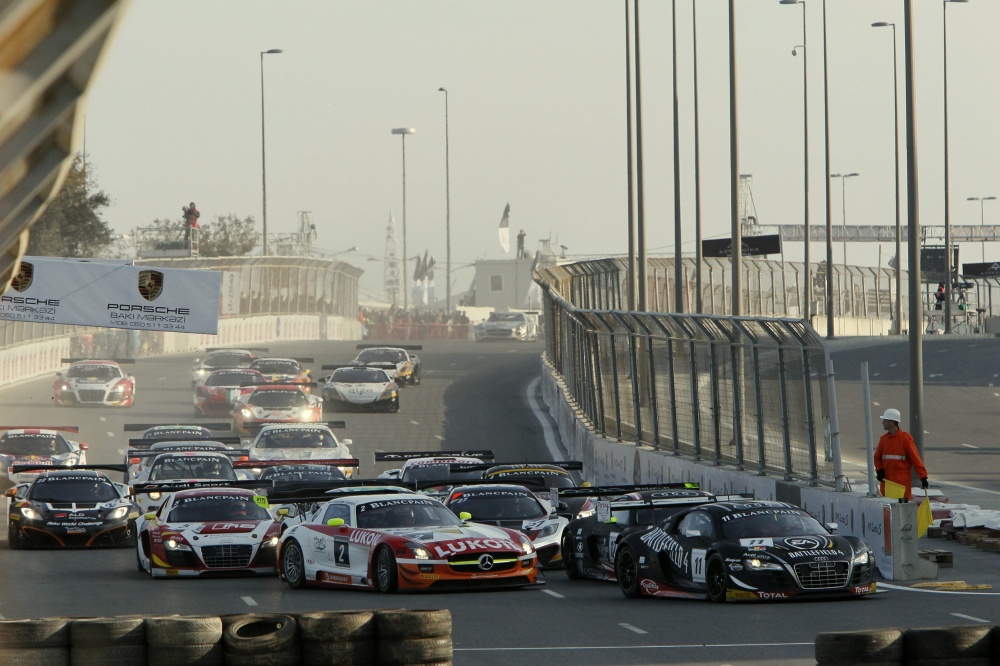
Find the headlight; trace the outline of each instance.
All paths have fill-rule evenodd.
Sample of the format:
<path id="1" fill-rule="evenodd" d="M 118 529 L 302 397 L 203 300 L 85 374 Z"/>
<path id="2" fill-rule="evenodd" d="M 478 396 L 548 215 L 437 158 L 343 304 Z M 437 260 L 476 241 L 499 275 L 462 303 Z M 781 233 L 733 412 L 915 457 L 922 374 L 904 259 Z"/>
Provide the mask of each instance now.
<path id="1" fill-rule="evenodd" d="M 388 388 L 383 391 L 379 398 L 380 400 L 387 399 L 392 399 L 397 397 L 397 388 Z"/>
<path id="2" fill-rule="evenodd" d="M 524 554 L 532 554 L 534 551 L 534 547 L 530 539 L 523 535 L 520 535 L 522 549 Z"/>
<path id="3" fill-rule="evenodd" d="M 558 531 L 559 525 L 555 523 L 545 526 L 536 536 L 536 538 L 542 538 L 550 536 L 554 534 Z"/>
<path id="4" fill-rule="evenodd" d="M 871 551 L 865 550 L 855 555 L 852 564 L 857 565 L 867 565 L 870 561 L 871 555 Z"/>
<path id="5" fill-rule="evenodd" d="M 161 492 L 149 492 L 148 495 L 149 499 L 155 501 L 159 500 L 161 497 Z"/>
<path id="6" fill-rule="evenodd" d="M 593 509 L 589 509 L 581 511 L 576 515 L 576 518 L 587 518 L 592 516 L 596 514 L 596 509 L 591 508 Z"/>
<path id="7" fill-rule="evenodd" d="M 185 544 L 174 538 L 169 538 L 164 543 L 165 547 L 169 550 L 184 551 L 191 551 L 192 549 L 189 545 Z"/>
<path id="8" fill-rule="evenodd" d="M 252 410 L 246 408 L 242 408 L 241 412 L 243 416 L 248 418 L 253 416 L 253 414 Z"/>
<path id="9" fill-rule="evenodd" d="M 125 391 L 125 385 L 121 384 L 114 386 L 111 390 L 112 393 L 120 393 Z"/>
<path id="10" fill-rule="evenodd" d="M 121 518 L 128 513 L 128 507 L 119 507 L 110 512 L 107 517 L 108 520 L 112 520 Z"/>
<path id="11" fill-rule="evenodd" d="M 20 511 L 23 517 L 32 520 L 39 520 L 41 517 L 37 512 L 32 509 L 28 507 L 21 507 Z"/>
<path id="12" fill-rule="evenodd" d="M 275 547 L 278 543 L 279 539 L 278 535 L 272 535 L 272 536 L 264 538 L 261 543 L 261 548 L 271 548 Z"/>
<path id="13" fill-rule="evenodd" d="M 782 566 L 778 564 L 757 558 L 748 558 L 743 561 L 746 568 L 752 571 L 777 570 L 782 570 Z"/>
<path id="14" fill-rule="evenodd" d="M 68 385 L 61 385 L 59 388 L 60 391 L 64 392 L 68 391 L 72 391 L 72 387 Z"/>
<path id="15" fill-rule="evenodd" d="M 413 542 L 406 542 L 406 547 L 412 552 L 414 559 L 427 560 L 431 560 L 430 552 L 421 544 Z"/>

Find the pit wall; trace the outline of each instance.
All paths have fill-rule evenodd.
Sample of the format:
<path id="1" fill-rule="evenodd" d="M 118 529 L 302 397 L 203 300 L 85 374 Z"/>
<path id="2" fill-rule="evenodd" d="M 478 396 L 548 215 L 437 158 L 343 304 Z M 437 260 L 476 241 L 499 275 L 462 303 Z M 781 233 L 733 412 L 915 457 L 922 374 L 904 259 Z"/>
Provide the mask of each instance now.
<path id="1" fill-rule="evenodd" d="M 880 573 L 888 580 L 908 580 L 922 578 L 937 578 L 937 565 L 920 558 L 913 528 L 917 523 L 917 503 L 902 504 L 853 492 L 836 492 L 831 489 L 809 486 L 740 470 L 734 467 L 712 465 L 669 452 L 605 438 L 592 431 L 586 423 L 581 412 L 568 402 L 561 377 L 547 361 L 542 360 L 542 396 L 558 426 L 560 437 L 569 459 L 583 461 L 584 480 L 596 485 L 697 482 L 703 490 L 716 494 L 752 493 L 755 498 L 788 502 L 802 507 L 823 523 L 836 522 L 838 534 L 861 537 L 872 547 Z"/>
<path id="2" fill-rule="evenodd" d="M 209 347 L 252 345 L 273 341 L 314 340 L 360 340 L 362 335 L 360 322 L 352 318 L 327 315 L 286 315 L 220 319 L 217 335 L 159 332 L 154 334 L 162 337 L 156 346 L 160 355 L 191 353 Z M 0 387 L 59 371 L 66 367 L 60 360 L 72 356 L 72 336 L 7 348 L 0 352 Z M 140 335 L 150 336 L 153 332 L 140 332 Z"/>

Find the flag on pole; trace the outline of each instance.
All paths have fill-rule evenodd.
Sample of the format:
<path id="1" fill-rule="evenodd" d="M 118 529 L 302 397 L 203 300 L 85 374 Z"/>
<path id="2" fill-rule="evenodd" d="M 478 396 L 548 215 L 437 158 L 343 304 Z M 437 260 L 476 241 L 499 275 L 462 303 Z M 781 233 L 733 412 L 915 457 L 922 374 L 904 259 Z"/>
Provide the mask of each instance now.
<path id="1" fill-rule="evenodd" d="M 434 271 L 435 259 L 431 256 L 425 266 L 426 274 L 425 284 L 426 304 L 430 304 L 435 301 L 434 286 Z"/>
<path id="2" fill-rule="evenodd" d="M 425 270 L 420 255 L 416 255 L 416 263 L 413 278 L 414 282 L 418 283 L 423 280 Z"/>
<path id="3" fill-rule="evenodd" d="M 918 508 L 918 538 L 922 538 L 926 535 L 928 527 L 933 523 L 933 515 L 929 500 L 929 496 L 925 498 Z"/>
<path id="4" fill-rule="evenodd" d="M 510 207 L 508 202 L 505 207 L 499 227 L 499 241 L 505 253 L 509 254 L 509 243 L 510 239 L 509 224 L 509 217 Z"/>
<path id="5" fill-rule="evenodd" d="M 528 308 L 536 308 L 540 307 L 542 295 L 541 289 L 538 283 L 534 279 L 534 274 L 538 267 L 541 256 L 541 251 L 536 251 L 530 270 L 531 281 L 526 294 L 526 301 L 525 306 Z"/>

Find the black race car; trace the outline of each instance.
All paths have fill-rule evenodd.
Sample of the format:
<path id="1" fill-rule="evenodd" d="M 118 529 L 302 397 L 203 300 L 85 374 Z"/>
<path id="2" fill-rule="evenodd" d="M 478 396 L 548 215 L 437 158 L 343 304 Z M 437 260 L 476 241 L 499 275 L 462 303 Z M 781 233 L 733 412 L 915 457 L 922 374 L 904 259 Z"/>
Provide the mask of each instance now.
<path id="1" fill-rule="evenodd" d="M 586 578 L 615 581 L 614 558 L 619 542 L 630 533 L 664 521 L 682 509 L 717 501 L 716 495 L 687 486 L 698 484 L 665 484 L 629 487 L 601 487 L 579 488 L 560 492 L 560 499 L 574 499 L 585 494 L 585 501 L 578 516 L 568 524 L 563 533 L 561 547 L 567 575 L 571 579 Z"/>
<path id="2" fill-rule="evenodd" d="M 134 545 L 136 536 L 134 521 L 139 515 L 139 508 L 130 495 L 127 486 L 113 482 L 103 470 L 124 473 L 125 465 L 87 465 L 74 467 L 43 467 L 15 466 L 16 471 L 32 469 L 41 471 L 31 483 L 19 485 L 6 491 L 10 501 L 8 516 L 8 542 L 11 549 L 34 547 L 60 548 L 109 546 L 120 547 Z"/>
<path id="3" fill-rule="evenodd" d="M 615 573 L 622 592 L 629 598 L 644 596 L 694 598 L 707 598 L 715 602 L 784 599 L 834 596 L 859 597 L 876 593 L 875 562 L 871 548 L 859 537 L 834 535 L 804 510 L 792 504 L 773 501 L 709 503 L 681 511 L 660 524 L 632 533 L 621 539 L 615 554 Z"/>

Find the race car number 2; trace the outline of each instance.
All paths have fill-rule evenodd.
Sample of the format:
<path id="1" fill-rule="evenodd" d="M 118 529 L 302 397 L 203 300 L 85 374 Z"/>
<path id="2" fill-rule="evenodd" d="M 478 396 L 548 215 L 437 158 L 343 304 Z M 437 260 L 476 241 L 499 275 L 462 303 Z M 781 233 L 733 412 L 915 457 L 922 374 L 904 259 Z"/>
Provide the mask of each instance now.
<path id="1" fill-rule="evenodd" d="M 350 567 L 349 542 L 347 538 L 334 538 L 334 565 L 340 567 Z"/>

